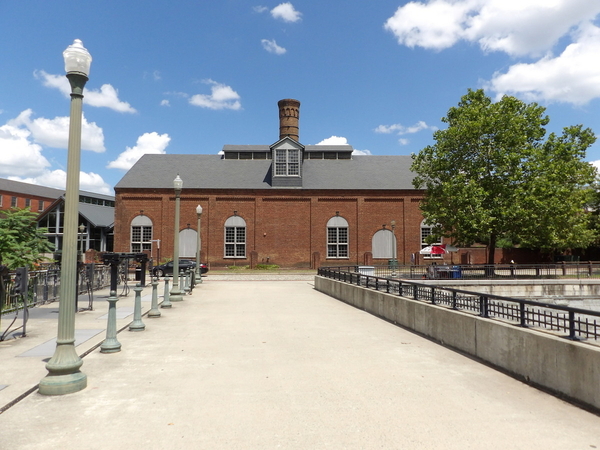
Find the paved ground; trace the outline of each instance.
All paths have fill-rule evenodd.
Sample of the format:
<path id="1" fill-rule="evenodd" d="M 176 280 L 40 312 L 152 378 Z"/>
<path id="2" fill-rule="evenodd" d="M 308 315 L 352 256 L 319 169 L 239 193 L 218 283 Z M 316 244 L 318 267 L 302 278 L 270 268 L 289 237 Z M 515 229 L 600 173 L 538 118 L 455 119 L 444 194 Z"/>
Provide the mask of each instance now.
<path id="1" fill-rule="evenodd" d="M 88 375 L 88 387 L 81 392 L 59 397 L 46 397 L 34 392 L 0 414 L 0 449 L 267 449 L 600 449 L 600 417 L 584 411 L 402 329 L 315 291 L 310 276 L 296 281 L 249 281 L 217 280 L 209 275 L 193 293 L 155 319 L 144 317 L 145 332 L 122 331 L 118 336 L 123 351 L 115 354 L 101 354 L 97 349 L 85 356 L 82 371 Z M 56 303 L 42 308 L 49 310 L 29 322 L 29 337 L 0 343 L 0 386 L 0 408 L 37 384 L 46 373 L 43 360 L 49 357 L 46 343 L 56 332 Z M 106 301 L 97 298 L 94 311 L 78 313 L 76 327 L 81 333 L 80 355 L 104 339 Z M 119 308 L 132 308 L 133 293 L 118 302 Z M 144 311 L 149 310 L 150 289 L 144 290 Z M 119 320 L 119 329 L 132 320 L 130 315 Z"/>

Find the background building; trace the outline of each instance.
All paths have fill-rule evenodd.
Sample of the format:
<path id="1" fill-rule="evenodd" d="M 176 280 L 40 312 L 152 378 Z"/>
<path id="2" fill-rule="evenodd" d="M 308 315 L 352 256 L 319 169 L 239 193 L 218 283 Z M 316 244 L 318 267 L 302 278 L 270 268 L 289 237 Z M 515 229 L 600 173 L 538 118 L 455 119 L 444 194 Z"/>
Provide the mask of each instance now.
<path id="1" fill-rule="evenodd" d="M 57 189 L 41 186 L 0 178 L 0 210 L 7 210 L 13 208 L 18 208 L 22 209 L 27 208 L 35 212 L 43 212 L 51 203 L 64 194 L 64 190 Z"/>
<path id="2" fill-rule="evenodd" d="M 147 251 L 154 260 L 173 256 L 175 200 L 173 181 L 178 174 L 183 181 L 180 214 L 180 257 L 195 257 L 197 238 L 196 205 L 203 207 L 201 231 L 201 259 L 213 266 L 276 264 L 282 267 L 315 267 L 327 265 L 386 263 L 395 256 L 401 264 L 410 262 L 422 247 L 422 217 L 419 207 L 423 192 L 412 188 L 411 156 L 376 156 L 354 155 L 350 145 L 323 146 L 301 145 L 299 138 L 299 101 L 288 99 L 279 102 L 279 139 L 273 145 L 224 145 L 222 155 L 144 155 L 116 185 L 115 252 Z"/>
<path id="3" fill-rule="evenodd" d="M 114 197 L 101 194 L 79 191 L 79 247 L 84 252 L 91 250 L 98 252 L 113 251 L 113 233 L 115 202 Z M 38 216 L 38 226 L 48 229 L 46 235 L 54 245 L 57 252 L 62 250 L 62 242 L 64 219 L 64 210 L 65 198 L 63 194 L 48 206 L 49 207 Z"/>
<path id="4" fill-rule="evenodd" d="M 45 227 L 48 231 L 46 235 L 55 248 L 55 252 L 61 252 L 62 246 L 64 199 L 65 191 L 57 189 L 4 179 L 0 179 L 0 210 L 8 210 L 12 208 L 28 208 L 32 211 L 40 213 L 37 218 L 38 227 Z M 79 237 L 80 241 L 79 248 L 85 252 L 91 249 L 100 252 L 113 251 L 113 234 L 115 201 L 115 197 L 80 190 L 79 197 L 79 223 L 82 228 Z"/>

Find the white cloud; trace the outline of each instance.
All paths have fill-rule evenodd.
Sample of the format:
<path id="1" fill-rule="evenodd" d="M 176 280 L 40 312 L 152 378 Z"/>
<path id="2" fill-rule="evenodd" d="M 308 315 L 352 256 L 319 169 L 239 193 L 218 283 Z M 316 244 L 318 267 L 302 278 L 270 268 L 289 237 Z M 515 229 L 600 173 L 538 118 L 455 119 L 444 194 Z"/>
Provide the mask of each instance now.
<path id="1" fill-rule="evenodd" d="M 411 142 L 409 140 L 404 138 L 400 138 L 398 141 L 400 145 L 407 145 Z"/>
<path id="2" fill-rule="evenodd" d="M 13 180 L 60 189 L 66 189 L 66 172 L 62 170 L 55 170 L 51 171 L 45 171 L 39 175 L 31 178 L 8 177 Z M 80 190 L 99 193 L 109 195 L 114 195 L 112 188 L 103 180 L 101 176 L 93 172 L 80 172 Z"/>
<path id="3" fill-rule="evenodd" d="M 598 59 L 600 52 L 600 27 L 589 25 L 580 30 L 577 41 L 567 46 L 563 52 L 557 57 L 547 56 L 534 63 L 521 63 L 511 66 L 506 73 L 495 73 L 487 87 L 501 95 L 503 94 L 520 95 L 524 97 L 529 101 L 537 101 L 544 100 L 584 104 L 594 98 L 600 97 L 600 63 Z"/>
<path id="4" fill-rule="evenodd" d="M 325 139 L 317 143 L 316 145 L 348 145 L 347 139 L 344 137 L 332 136 L 330 137 Z"/>
<path id="5" fill-rule="evenodd" d="M 30 108 L 20 113 L 18 117 L 9 121 L 8 124 L 17 127 L 25 127 L 29 130 L 34 141 L 43 145 L 56 148 L 68 148 L 68 141 L 70 120 L 69 117 L 56 117 L 53 119 L 39 118 L 31 119 L 33 112 Z M 103 131 L 95 122 L 88 122 L 82 114 L 82 123 L 81 146 L 82 150 L 89 150 L 100 153 L 105 151 Z"/>
<path id="6" fill-rule="evenodd" d="M 275 40 L 272 40 L 262 39 L 261 42 L 264 49 L 271 53 L 273 53 L 279 55 L 285 54 L 287 50 L 285 48 L 281 47 L 277 44 Z"/>
<path id="7" fill-rule="evenodd" d="M 100 91 L 96 90 L 88 90 L 84 91 L 84 101 L 91 106 L 102 107 L 106 107 L 114 110 L 118 112 L 133 113 L 137 112 L 129 103 L 118 100 L 118 92 L 111 84 L 105 84 L 101 86 Z"/>
<path id="8" fill-rule="evenodd" d="M 120 154 L 116 160 L 112 161 L 108 164 L 107 168 L 113 168 L 125 170 L 129 170 L 144 154 L 166 154 L 165 150 L 171 139 L 168 134 L 164 134 L 160 135 L 154 131 L 150 133 L 145 133 L 138 138 L 135 147 L 127 147 L 125 151 Z"/>
<path id="9" fill-rule="evenodd" d="M 6 124 L 0 127 L 0 160 L 2 160 L 2 164 L 0 164 L 0 177 L 21 176 L 19 177 L 34 176 L 44 171 L 50 164 L 48 160 L 42 155 L 42 147 L 34 143 L 30 140 L 31 134 L 29 130 L 18 127 L 11 124 Z"/>
<path id="10" fill-rule="evenodd" d="M 111 84 L 103 84 L 99 90 L 89 89 L 84 89 L 84 103 L 91 106 L 98 107 L 105 107 L 119 112 L 130 113 L 134 113 L 138 112 L 128 103 L 118 99 L 118 92 Z M 42 79 L 44 86 L 57 89 L 66 97 L 70 97 L 71 89 L 67 78 L 64 76 L 49 74 L 42 70 L 34 72 L 35 77 Z"/>
<path id="11" fill-rule="evenodd" d="M 439 50 L 447 48 L 455 44 L 460 38 L 463 33 L 463 27 L 470 7 L 464 2 L 454 2 L 438 0 L 427 3 L 411 2 L 398 8 L 394 15 L 386 21 L 384 27 L 396 36 L 399 43 L 412 48 L 416 46 Z"/>
<path id="12" fill-rule="evenodd" d="M 296 22 L 300 20 L 302 13 L 298 12 L 290 2 L 280 4 L 271 10 L 271 14 L 273 18 L 282 20 L 286 22 Z"/>
<path id="13" fill-rule="evenodd" d="M 332 136 L 317 143 L 316 145 L 349 145 L 346 137 Z M 368 150 L 362 150 L 354 149 L 352 153 L 354 155 L 371 155 L 371 152 Z"/>
<path id="14" fill-rule="evenodd" d="M 428 125 L 423 121 L 418 121 L 415 125 L 408 127 L 401 124 L 385 125 L 379 125 L 374 131 L 378 133 L 386 134 L 395 133 L 398 135 L 413 134 L 427 129 L 433 131 L 437 130 L 437 127 Z"/>
<path id="15" fill-rule="evenodd" d="M 66 174 L 64 170 L 50 170 L 51 163 L 42 155 L 42 147 L 32 141 L 32 133 L 27 129 L 8 123 L 0 127 L 0 165 L 0 176 L 13 180 L 60 189 L 66 189 Z M 112 191 L 109 185 L 98 175 L 94 173 L 80 172 L 80 189 L 84 190 L 112 195 Z"/>
<path id="16" fill-rule="evenodd" d="M 258 13 L 262 13 L 269 10 L 268 9 L 266 6 L 255 6 L 254 5 L 253 10 Z"/>
<path id="17" fill-rule="evenodd" d="M 384 27 L 395 35 L 399 43 L 411 47 L 417 46 L 439 50 L 450 47 L 460 40 L 478 43 L 484 51 L 502 51 L 512 55 L 540 55 L 554 46 L 560 38 L 573 29 L 591 21 L 600 11 L 600 2 L 587 0 L 429 0 L 422 2 L 412 1 L 398 8 L 393 16 L 386 21 Z"/>
<path id="18" fill-rule="evenodd" d="M 231 87 L 214 81 L 209 79 L 202 82 L 212 85 L 210 95 L 198 94 L 194 95 L 189 99 L 189 103 L 193 105 L 216 110 L 227 109 L 237 110 L 241 109 L 240 96 Z"/>
<path id="19" fill-rule="evenodd" d="M 161 106 L 170 106 L 170 101 L 167 99 L 163 99 L 160 103 Z"/>

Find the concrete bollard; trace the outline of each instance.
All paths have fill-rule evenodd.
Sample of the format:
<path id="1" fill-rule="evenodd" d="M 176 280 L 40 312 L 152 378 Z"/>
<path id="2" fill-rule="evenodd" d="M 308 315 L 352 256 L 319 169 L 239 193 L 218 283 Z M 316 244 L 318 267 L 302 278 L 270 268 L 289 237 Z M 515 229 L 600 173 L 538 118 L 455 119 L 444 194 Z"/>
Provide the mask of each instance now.
<path id="1" fill-rule="evenodd" d="M 117 340 L 116 317 L 116 303 L 118 299 L 115 291 L 110 291 L 110 294 L 107 300 L 109 303 L 106 338 L 101 345 L 100 353 L 110 353 L 119 352 L 121 349 L 121 343 Z"/>
<path id="2" fill-rule="evenodd" d="M 190 268 L 189 270 L 188 268 L 188 283 L 190 292 L 188 293 L 191 295 L 193 291 L 194 287 L 194 270 Z"/>
<path id="3" fill-rule="evenodd" d="M 129 331 L 145 331 L 145 325 L 142 321 L 141 316 L 141 293 L 143 289 L 141 286 L 141 283 L 137 283 L 135 288 L 133 289 L 135 293 L 134 310 L 134 319 L 131 323 L 129 327 Z"/>
<path id="4" fill-rule="evenodd" d="M 161 312 L 158 308 L 158 295 L 157 291 L 158 283 L 158 278 L 154 277 L 151 282 L 152 288 L 152 293 L 151 308 L 148 314 L 148 318 L 156 318 L 161 316 Z"/>
<path id="5" fill-rule="evenodd" d="M 184 291 L 185 281 L 185 275 L 183 270 L 181 270 L 179 276 L 179 284 L 181 291 Z"/>
<path id="6" fill-rule="evenodd" d="M 172 303 L 170 302 L 169 281 L 169 277 L 165 275 L 164 282 L 165 280 L 164 289 L 164 298 L 162 303 L 161 304 L 161 308 L 170 308 L 172 307 Z"/>
<path id="7" fill-rule="evenodd" d="M 190 295 L 192 294 L 193 290 L 195 287 L 195 273 L 193 269 L 189 269 L 188 274 L 190 291 Z"/>
<path id="8" fill-rule="evenodd" d="M 184 294 L 190 294 L 189 275 L 189 269 L 186 269 L 184 273 L 184 284 L 183 288 Z"/>

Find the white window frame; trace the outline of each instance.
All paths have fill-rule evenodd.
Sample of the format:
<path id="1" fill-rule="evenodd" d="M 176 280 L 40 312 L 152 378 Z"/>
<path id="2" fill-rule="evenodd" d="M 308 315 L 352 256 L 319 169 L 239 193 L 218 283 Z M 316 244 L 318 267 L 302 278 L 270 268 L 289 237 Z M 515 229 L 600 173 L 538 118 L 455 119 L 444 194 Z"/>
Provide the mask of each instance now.
<path id="1" fill-rule="evenodd" d="M 281 148 L 273 150 L 275 151 L 274 160 L 274 176 L 300 177 L 300 163 L 301 153 L 300 149 L 290 149 Z"/>
<path id="2" fill-rule="evenodd" d="M 327 259 L 349 259 L 349 229 L 348 222 L 343 218 L 339 216 L 335 216 L 330 219 L 327 224 Z"/>
<path id="3" fill-rule="evenodd" d="M 140 253 L 146 251 L 152 251 L 152 247 L 153 225 L 151 220 L 149 217 L 142 215 L 138 215 L 132 220 L 130 230 L 130 251 L 133 253 Z"/>
<path id="4" fill-rule="evenodd" d="M 427 224 L 425 220 L 423 220 L 420 225 L 421 241 L 421 249 L 422 249 L 431 245 L 442 245 L 441 241 L 433 243 L 428 243 L 424 240 L 431 234 L 433 226 Z M 425 259 L 443 259 L 443 256 L 440 254 L 432 254 L 426 255 L 426 254 L 422 256 Z"/>
<path id="5" fill-rule="evenodd" d="M 246 223 L 244 219 L 236 215 L 228 218 L 225 223 L 224 228 L 224 259 L 246 259 Z"/>

